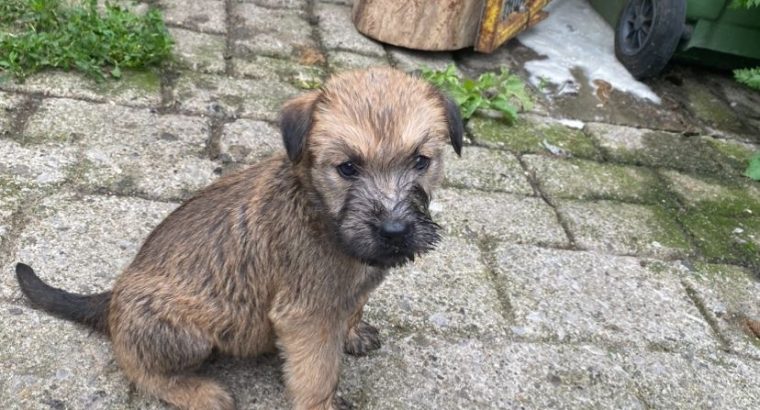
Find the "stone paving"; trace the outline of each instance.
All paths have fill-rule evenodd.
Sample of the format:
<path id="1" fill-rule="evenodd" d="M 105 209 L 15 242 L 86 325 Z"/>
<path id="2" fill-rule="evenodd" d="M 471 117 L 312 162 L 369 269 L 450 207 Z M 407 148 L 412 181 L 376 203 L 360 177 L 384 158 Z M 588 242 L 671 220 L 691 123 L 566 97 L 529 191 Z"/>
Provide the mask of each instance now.
<path id="1" fill-rule="evenodd" d="M 729 77 L 678 65 L 648 83 L 664 100 L 659 106 L 613 92 L 602 102 L 582 88 L 576 96 L 535 89 L 536 107 L 511 126 L 493 118 L 475 117 L 467 123 L 467 143 L 461 160 L 450 154 L 445 184 L 430 207 L 446 233 L 440 249 L 391 274 L 367 305 L 366 318 L 382 328 L 383 348 L 363 358 L 345 357 L 340 394 L 362 409 L 563 408 L 751 409 L 760 402 L 760 185 L 740 176 L 748 157 L 760 149 L 760 95 L 737 86 Z M 51 283 L 80 293 L 107 289 L 153 227 L 183 200 L 218 177 L 281 149 L 275 120 L 280 103 L 341 70 L 388 64 L 408 71 L 455 64 L 460 73 L 472 75 L 504 66 L 525 77 L 522 63 L 536 56 L 515 40 L 492 54 L 415 52 L 380 44 L 357 34 L 350 21 L 350 0 L 157 0 L 147 2 L 162 9 L 176 43 L 174 61 L 157 72 L 126 72 L 122 80 L 98 84 L 74 73 L 45 72 L 21 82 L 0 82 L 0 352 L 0 408 L 9 409 L 162 409 L 164 405 L 135 391 L 115 366 L 107 339 L 31 308 L 20 294 L 12 272 L 17 260 L 31 264 Z M 277 356 L 248 359 L 220 358 L 200 370 L 220 378 L 233 389 L 241 409 L 288 408 Z"/>

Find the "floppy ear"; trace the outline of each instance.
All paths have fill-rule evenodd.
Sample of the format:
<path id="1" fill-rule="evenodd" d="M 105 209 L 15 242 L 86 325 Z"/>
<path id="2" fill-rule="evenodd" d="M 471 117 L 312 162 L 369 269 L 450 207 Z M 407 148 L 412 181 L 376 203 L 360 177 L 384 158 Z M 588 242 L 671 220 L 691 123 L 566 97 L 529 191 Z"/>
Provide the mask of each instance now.
<path id="1" fill-rule="evenodd" d="M 441 96 L 445 110 L 445 114 L 448 125 L 448 130 L 451 143 L 457 155 L 461 157 L 461 151 L 463 143 L 464 126 L 459 107 L 456 102 L 445 94 L 441 93 Z"/>
<path id="2" fill-rule="evenodd" d="M 291 161 L 296 162 L 299 160 L 306 144 L 306 137 L 311 128 L 312 122 L 312 115 L 318 98 L 321 93 L 313 91 L 297 97 L 287 102 L 283 107 L 280 114 L 279 123 L 285 148 L 288 156 Z"/>

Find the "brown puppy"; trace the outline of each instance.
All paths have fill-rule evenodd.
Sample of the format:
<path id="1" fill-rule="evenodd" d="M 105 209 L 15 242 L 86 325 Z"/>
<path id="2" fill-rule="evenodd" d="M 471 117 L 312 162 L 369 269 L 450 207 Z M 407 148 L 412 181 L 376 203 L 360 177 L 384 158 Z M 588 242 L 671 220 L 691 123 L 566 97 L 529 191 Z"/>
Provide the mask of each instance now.
<path id="1" fill-rule="evenodd" d="M 286 151 L 238 173 L 223 177 L 175 210 L 150 235 L 129 267 L 119 276 L 112 291 L 94 295 L 76 295 L 45 285 L 27 265 L 17 264 L 17 276 L 22 290 L 33 303 L 52 313 L 91 326 L 111 336 L 115 358 L 130 380 L 143 390 L 181 409 L 234 409 L 233 396 L 217 382 L 193 375 L 191 371 L 208 357 L 214 348 L 231 355 L 250 356 L 278 348 L 284 357 L 286 385 L 296 409 L 333 409 L 341 402 L 335 397 L 342 351 L 359 355 L 379 347 L 378 331 L 361 320 L 363 305 L 391 267 L 400 265 L 433 248 L 440 236 L 428 212 L 430 194 L 443 178 L 443 150 L 450 142 L 458 154 L 461 150 L 463 129 L 457 106 L 425 82 L 389 68 L 345 73 L 329 80 L 322 89 L 298 97 L 284 106 L 280 121 Z"/>

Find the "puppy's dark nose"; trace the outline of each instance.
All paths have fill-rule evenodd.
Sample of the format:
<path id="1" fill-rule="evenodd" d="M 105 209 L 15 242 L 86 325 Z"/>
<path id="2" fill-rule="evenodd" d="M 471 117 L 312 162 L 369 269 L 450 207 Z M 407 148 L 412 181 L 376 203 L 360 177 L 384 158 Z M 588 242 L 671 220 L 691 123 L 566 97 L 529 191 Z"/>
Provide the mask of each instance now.
<path id="1" fill-rule="evenodd" d="M 410 224 L 401 221 L 396 219 L 388 219 L 381 223 L 379 231 L 382 236 L 388 239 L 397 240 L 405 237 L 409 233 L 410 229 Z"/>

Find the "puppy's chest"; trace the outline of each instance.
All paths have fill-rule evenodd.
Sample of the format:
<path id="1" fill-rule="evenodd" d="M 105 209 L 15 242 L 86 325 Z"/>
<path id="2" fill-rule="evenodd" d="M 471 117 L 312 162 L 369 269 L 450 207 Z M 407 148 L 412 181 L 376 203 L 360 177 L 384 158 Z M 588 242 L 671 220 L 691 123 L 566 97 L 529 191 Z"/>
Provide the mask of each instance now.
<path id="1" fill-rule="evenodd" d="M 344 295 L 346 305 L 352 308 L 356 301 L 366 298 L 366 296 L 377 288 L 385 278 L 388 270 L 368 266 L 364 266 L 363 269 L 358 272 L 352 281 L 347 282 L 351 284 L 345 290 Z"/>

